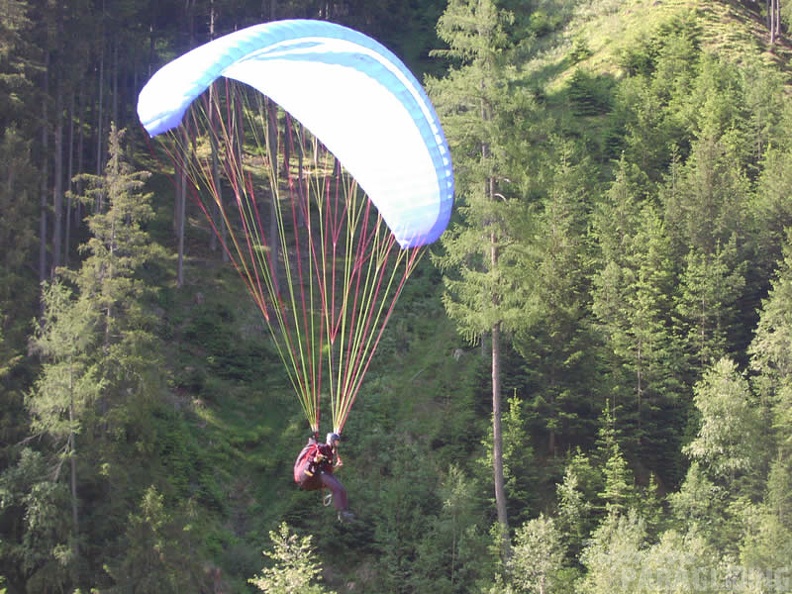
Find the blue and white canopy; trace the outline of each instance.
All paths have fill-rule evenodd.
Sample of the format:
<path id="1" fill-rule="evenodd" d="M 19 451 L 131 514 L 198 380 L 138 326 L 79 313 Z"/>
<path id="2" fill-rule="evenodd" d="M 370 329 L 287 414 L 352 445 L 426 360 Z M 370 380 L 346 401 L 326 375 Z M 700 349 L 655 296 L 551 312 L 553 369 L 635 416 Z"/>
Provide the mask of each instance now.
<path id="1" fill-rule="evenodd" d="M 257 25 L 225 36 L 193 50 L 164 66 L 151 78 L 139 95 L 138 116 L 152 137 L 179 125 L 189 105 L 220 76 L 246 83 L 272 99 L 309 129 L 339 160 L 369 196 L 402 248 L 421 246 L 435 241 L 447 227 L 453 203 L 454 181 L 449 149 L 434 109 L 419 82 L 393 53 L 371 38 L 343 26 L 322 21 L 288 20 Z"/>

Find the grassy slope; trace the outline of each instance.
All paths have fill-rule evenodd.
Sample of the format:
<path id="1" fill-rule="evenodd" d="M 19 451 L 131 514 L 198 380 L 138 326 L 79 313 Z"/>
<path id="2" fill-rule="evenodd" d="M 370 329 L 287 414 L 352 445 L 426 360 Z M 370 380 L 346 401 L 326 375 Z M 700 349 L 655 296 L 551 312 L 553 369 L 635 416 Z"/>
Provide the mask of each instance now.
<path id="1" fill-rule="evenodd" d="M 206 535 L 207 552 L 235 588 L 243 588 L 244 581 L 258 571 L 263 563 L 261 551 L 269 546 L 268 534 L 284 517 L 291 525 L 332 528 L 333 514 L 319 505 L 319 495 L 298 492 L 291 482 L 291 464 L 309 432 L 297 399 L 293 394 L 276 354 L 269 349 L 266 326 L 231 266 L 217 262 L 197 244 L 189 252 L 201 255 L 188 262 L 185 287 L 163 293 L 170 350 L 168 354 L 174 404 L 183 414 L 192 463 L 186 471 L 188 483 L 196 483 L 204 515 L 200 523 Z M 365 448 L 383 434 L 410 433 L 423 440 L 448 433 L 461 434 L 472 430 L 470 426 L 448 426 L 467 419 L 456 392 L 470 393 L 470 354 L 443 313 L 437 276 L 426 258 L 403 295 L 345 431 L 351 438 L 343 455 L 349 469 L 344 470 L 351 497 L 357 497 L 358 507 L 377 507 L 367 494 L 371 477 L 357 462 L 366 458 Z M 462 355 L 454 358 L 456 348 L 464 349 Z"/>
<path id="2" fill-rule="evenodd" d="M 688 0 L 591 0 L 577 8 L 568 26 L 558 35 L 553 38 L 549 48 L 525 65 L 525 70 L 541 77 L 548 85 L 548 90 L 553 91 L 564 85 L 577 68 L 585 68 L 592 73 L 618 77 L 622 74 L 619 65 L 621 55 L 626 48 L 655 33 L 660 25 L 682 15 L 694 13 L 701 24 L 705 48 L 715 50 L 738 61 L 746 52 L 757 53 L 767 62 L 786 68 L 792 53 L 792 49 L 783 41 L 770 48 L 767 28 L 761 16 L 744 3 L 736 1 Z M 569 61 L 576 48 L 585 47 L 589 56 L 577 62 Z"/>

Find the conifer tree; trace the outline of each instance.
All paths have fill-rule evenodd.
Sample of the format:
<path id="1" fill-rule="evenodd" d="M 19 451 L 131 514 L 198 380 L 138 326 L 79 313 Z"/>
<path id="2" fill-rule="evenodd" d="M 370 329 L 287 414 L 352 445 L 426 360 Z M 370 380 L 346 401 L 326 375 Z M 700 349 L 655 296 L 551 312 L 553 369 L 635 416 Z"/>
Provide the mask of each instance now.
<path id="1" fill-rule="evenodd" d="M 734 497 L 752 494 L 739 488 L 745 489 L 745 478 L 762 471 L 763 465 L 766 429 L 763 425 L 758 403 L 751 393 L 746 379 L 740 375 L 733 361 L 723 358 L 715 364 L 695 387 L 694 402 L 701 416 L 701 423 L 696 437 L 683 449 L 691 458 L 700 462 L 709 472 L 712 478 L 728 484 Z"/>
<path id="2" fill-rule="evenodd" d="M 680 280 L 680 290 L 677 299 L 676 309 L 680 317 L 680 326 L 691 362 L 696 369 L 703 369 L 731 352 L 731 331 L 737 319 L 737 304 L 745 286 L 745 263 L 734 265 L 737 250 L 735 242 L 731 241 L 708 255 L 693 249 L 685 257 L 685 268 Z"/>
<path id="3" fill-rule="evenodd" d="M 600 267 L 594 277 L 592 310 L 605 347 L 604 359 L 611 370 L 609 385 L 614 417 L 625 437 L 624 448 L 626 455 L 643 457 L 656 473 L 672 465 L 659 446 L 677 442 L 676 423 L 667 421 L 668 412 L 677 408 L 676 401 L 681 392 L 678 378 L 681 352 L 678 339 L 671 332 L 673 314 L 674 268 L 671 247 L 661 219 L 652 201 L 644 195 L 646 178 L 643 172 L 621 159 L 615 179 L 595 214 L 593 234 L 600 249 Z"/>
<path id="4" fill-rule="evenodd" d="M 9 339 L 28 330 L 27 322 L 36 310 L 33 304 L 38 286 L 30 272 L 34 260 L 36 215 L 34 198 L 38 181 L 36 171 L 31 162 L 31 143 L 25 140 L 23 133 L 14 124 L 5 128 L 0 139 L 0 178 L 3 182 L 0 186 L 0 265 L 0 308 L 8 318 L 0 318 L 8 329 L 14 331 L 8 333 Z"/>
<path id="5" fill-rule="evenodd" d="M 741 548 L 741 557 L 746 566 L 761 571 L 765 578 L 782 569 L 792 556 L 792 359 L 789 348 L 792 332 L 792 254 L 788 240 L 784 246 L 784 259 L 780 264 L 770 292 L 763 304 L 755 337 L 750 347 L 751 363 L 755 376 L 753 384 L 764 407 L 760 412 L 771 427 L 772 445 L 767 448 L 770 463 L 764 499 L 757 509 Z M 773 591 L 774 584 L 767 584 L 768 591 Z"/>
<path id="6" fill-rule="evenodd" d="M 536 183 L 546 189 L 546 195 L 532 213 L 534 237 L 520 236 L 519 241 L 524 247 L 522 283 L 530 294 L 523 308 L 523 318 L 513 338 L 515 348 L 525 360 L 526 373 L 532 378 L 535 386 L 526 402 L 540 420 L 547 435 L 547 450 L 550 455 L 559 455 L 571 440 L 593 432 L 592 426 L 598 410 L 592 405 L 596 374 L 597 340 L 589 320 L 590 282 L 590 243 L 587 237 L 589 200 L 594 174 L 589 159 L 578 157 L 572 143 L 558 142 L 548 157 L 544 176 Z"/>
<path id="7" fill-rule="evenodd" d="M 563 550 L 561 536 L 553 519 L 540 513 L 540 516 L 527 522 L 517 529 L 513 553 L 509 566 L 510 579 L 516 592 L 547 594 L 557 591 L 556 583 L 559 579 L 563 565 Z"/>
<path id="8" fill-rule="evenodd" d="M 124 554 L 120 561 L 112 563 L 107 569 L 115 582 L 111 592 L 137 592 L 149 594 L 173 594 L 204 591 L 204 586 L 195 577 L 201 575 L 199 565 L 193 557 L 194 553 L 188 542 L 189 533 L 181 523 L 169 513 L 164 504 L 164 497 L 154 486 L 150 486 L 143 494 L 137 510 L 129 514 L 123 541 Z"/>
<path id="9" fill-rule="evenodd" d="M 602 489 L 598 496 L 604 503 L 604 508 L 608 514 L 626 514 L 628 510 L 636 508 L 636 502 L 635 481 L 633 473 L 624 457 L 618 440 L 615 419 L 610 409 L 607 405 L 602 415 L 597 455 L 603 480 Z"/>
<path id="10" fill-rule="evenodd" d="M 96 313 L 90 301 L 75 299 L 72 291 L 64 284 L 56 282 L 45 287 L 43 295 L 44 313 L 34 344 L 36 350 L 45 362 L 34 389 L 26 401 L 31 417 L 31 429 L 51 439 L 56 455 L 53 474 L 56 480 L 60 480 L 62 465 L 67 465 L 72 524 L 70 565 L 78 562 L 80 533 L 78 482 L 78 435 L 86 430 L 90 413 L 103 388 L 95 356 L 95 349 L 97 338 L 95 330 Z"/>
<path id="11" fill-rule="evenodd" d="M 792 443 L 789 438 L 789 430 L 792 425 L 792 352 L 789 348 L 792 337 L 792 259 L 792 244 L 788 239 L 784 247 L 784 260 L 780 263 L 776 279 L 772 283 L 771 291 L 763 304 L 754 339 L 750 347 L 751 367 L 757 376 L 754 381 L 759 396 L 768 406 L 777 449 L 780 456 L 789 463 L 792 459 Z"/>
<path id="12" fill-rule="evenodd" d="M 261 574 L 249 580 L 254 585 L 263 592 L 270 594 L 333 594 L 318 583 L 321 578 L 322 567 L 320 563 L 316 561 L 311 535 L 301 537 L 293 532 L 286 523 L 281 523 L 277 531 L 270 531 L 269 535 L 273 545 L 272 551 L 264 551 L 264 555 L 275 561 L 273 566 L 262 569 Z"/>
<path id="13" fill-rule="evenodd" d="M 65 276 L 74 282 L 80 290 L 81 297 L 92 301 L 100 315 L 98 322 L 102 336 L 102 347 L 106 355 L 116 348 L 128 348 L 130 341 L 139 341 L 151 338 L 148 329 L 152 318 L 142 306 L 142 298 L 152 291 L 138 272 L 164 255 L 162 249 L 153 242 L 144 226 L 154 215 L 150 202 L 151 195 L 142 191 L 146 179 L 151 175 L 147 172 L 135 171 L 125 156 L 124 132 L 112 125 L 109 140 L 109 158 L 103 176 L 86 175 L 80 176 L 87 186 L 84 194 L 75 197 L 96 210 L 87 222 L 92 235 L 82 249 L 87 256 L 78 272 L 64 271 Z"/>
<path id="14" fill-rule="evenodd" d="M 457 323 L 461 332 L 472 341 L 489 337 L 491 352 L 493 455 L 493 469 L 497 517 L 506 547 L 508 526 L 506 495 L 504 485 L 501 414 L 501 353 L 502 333 L 513 325 L 519 298 L 504 269 L 513 259 L 510 225 L 518 211 L 504 193 L 507 179 L 505 149 L 501 143 L 504 119 L 503 111 L 508 99 L 509 68 L 504 61 L 509 43 L 503 27 L 512 16 L 499 9 L 494 0 L 450 0 L 438 23 L 438 35 L 450 47 L 435 54 L 448 58 L 452 65 L 445 79 L 428 80 L 428 89 L 443 121 L 455 164 L 458 208 L 462 222 L 444 234 L 442 243 L 446 253 L 436 261 L 447 272 L 444 302 L 448 313 Z"/>
<path id="15" fill-rule="evenodd" d="M 87 223 L 93 235 L 83 249 L 88 254 L 79 271 L 60 270 L 58 278 L 44 288 L 44 312 L 33 346 L 43 360 L 42 372 L 26 402 L 32 418 L 32 428 L 51 440 L 56 456 L 56 478 L 62 465 L 68 462 L 72 520 L 71 563 L 80 562 L 81 513 L 99 513 L 97 504 L 81 506 L 79 482 L 95 480 L 100 466 L 106 476 L 129 472 L 119 460 L 114 460 L 112 444 L 117 424 L 123 422 L 120 412 L 130 398 L 137 400 L 137 408 L 159 387 L 156 342 L 149 328 L 150 320 L 142 301 L 147 287 L 139 276 L 139 268 L 155 259 L 160 252 L 141 225 L 153 215 L 147 197 L 140 192 L 146 173 L 135 173 L 125 159 L 122 143 L 123 134 L 113 127 L 110 139 L 110 156 L 104 177 L 86 176 L 89 191 L 81 198 L 97 210 Z M 112 517 L 103 517 L 105 529 L 112 530 Z M 104 447 L 97 447 L 94 441 L 97 437 L 104 441 Z"/>
<path id="16" fill-rule="evenodd" d="M 591 516 L 592 502 L 586 498 L 580 487 L 580 480 L 577 470 L 571 465 L 567 465 L 562 482 L 556 486 L 557 502 L 557 515 L 555 519 L 557 527 L 561 535 L 570 558 L 577 559 L 582 547 L 592 528 L 592 521 Z"/>
<path id="17" fill-rule="evenodd" d="M 0 546 L 0 575 L 5 577 L 11 592 L 33 591 L 38 592 L 61 591 L 63 584 L 70 583 L 73 575 L 74 565 L 72 555 L 73 529 L 69 511 L 69 492 L 66 483 L 53 479 L 51 462 L 40 453 L 27 446 L 20 450 L 17 460 L 0 473 L 0 524 L 3 528 L 3 537 Z"/>
<path id="18" fill-rule="evenodd" d="M 408 581 L 410 586 L 417 592 L 429 591 L 441 594 L 465 591 L 468 585 L 475 583 L 491 571 L 491 559 L 480 523 L 481 508 L 476 483 L 455 464 L 445 473 L 438 488 L 438 494 L 443 506 L 436 515 L 429 518 L 426 534 L 416 548 L 416 559 Z"/>

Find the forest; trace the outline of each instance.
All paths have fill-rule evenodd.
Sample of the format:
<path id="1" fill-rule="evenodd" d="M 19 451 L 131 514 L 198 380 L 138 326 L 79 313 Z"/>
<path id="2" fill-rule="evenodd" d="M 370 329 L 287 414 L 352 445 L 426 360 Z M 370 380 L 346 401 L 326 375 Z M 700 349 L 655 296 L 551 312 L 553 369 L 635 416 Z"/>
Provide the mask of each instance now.
<path id="1" fill-rule="evenodd" d="M 789 593 L 792 587 L 792 48 L 787 33 L 792 9 L 778 0 L 195 0 L 0 1 L 0 593 L 353 593 L 514 594 Z M 292 480 L 292 465 L 310 430 L 257 307 L 194 202 L 185 200 L 173 168 L 137 120 L 137 94 L 158 67 L 211 39 L 254 24 L 295 17 L 345 24 L 376 39 L 401 58 L 426 87 L 451 148 L 456 190 L 452 222 L 412 271 L 389 321 L 343 432 L 341 479 L 357 520 L 342 524 L 317 492 L 300 491 Z"/>

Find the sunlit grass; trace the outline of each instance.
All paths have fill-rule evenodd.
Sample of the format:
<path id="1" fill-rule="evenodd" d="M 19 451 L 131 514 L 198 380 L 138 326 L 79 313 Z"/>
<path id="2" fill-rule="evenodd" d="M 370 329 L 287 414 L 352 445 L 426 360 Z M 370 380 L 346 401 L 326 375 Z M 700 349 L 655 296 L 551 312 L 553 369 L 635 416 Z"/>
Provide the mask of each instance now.
<path id="1" fill-rule="evenodd" d="M 790 48 L 783 40 L 770 47 L 768 30 L 762 19 L 737 2 L 674 0 L 592 0 L 578 6 L 569 24 L 555 42 L 522 67 L 526 75 L 547 83 L 547 91 L 552 93 L 564 87 L 577 69 L 584 69 L 594 75 L 622 76 L 620 57 L 626 49 L 655 34 L 663 24 L 684 16 L 694 14 L 702 24 L 702 43 L 704 48 L 714 51 L 726 59 L 739 62 L 749 55 L 761 55 L 763 60 L 774 63 L 786 69 L 790 57 Z"/>

